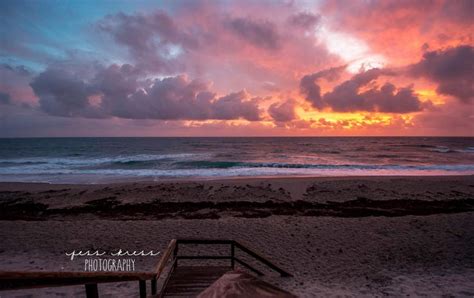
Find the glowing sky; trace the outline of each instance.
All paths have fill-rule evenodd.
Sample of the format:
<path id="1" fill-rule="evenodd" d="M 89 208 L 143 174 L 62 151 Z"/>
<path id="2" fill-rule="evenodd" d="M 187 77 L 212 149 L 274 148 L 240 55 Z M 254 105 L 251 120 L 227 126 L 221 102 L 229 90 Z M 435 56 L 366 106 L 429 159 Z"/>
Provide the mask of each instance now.
<path id="1" fill-rule="evenodd" d="M 474 135 L 474 0 L 366 1 L 254 1 L 34 1 L 2 0 L 0 6 L 0 136 L 252 136 L 427 135 Z"/>

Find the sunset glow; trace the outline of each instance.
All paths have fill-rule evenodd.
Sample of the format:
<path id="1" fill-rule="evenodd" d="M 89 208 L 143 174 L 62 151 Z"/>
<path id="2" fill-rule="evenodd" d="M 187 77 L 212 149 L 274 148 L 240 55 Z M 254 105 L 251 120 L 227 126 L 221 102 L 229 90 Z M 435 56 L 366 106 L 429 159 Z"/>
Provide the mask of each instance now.
<path id="1" fill-rule="evenodd" d="M 1 136 L 243 136 L 418 135 L 474 135 L 474 80 L 473 1 L 329 1 L 102 1 L 63 2 L 59 5 L 49 5 L 44 1 L 2 1 L 0 109 Z"/>

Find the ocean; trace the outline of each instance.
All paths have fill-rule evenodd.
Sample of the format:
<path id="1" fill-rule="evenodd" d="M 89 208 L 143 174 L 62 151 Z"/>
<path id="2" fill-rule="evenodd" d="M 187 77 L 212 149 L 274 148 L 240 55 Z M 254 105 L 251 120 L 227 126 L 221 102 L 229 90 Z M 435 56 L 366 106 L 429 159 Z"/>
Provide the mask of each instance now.
<path id="1" fill-rule="evenodd" d="M 99 183 L 129 181 L 156 181 L 175 178 L 210 179 L 229 177 L 317 176 L 429 175 L 474 175 L 474 137 L 284 137 L 244 138 L 38 138 L 0 139 L 0 181 L 7 182 L 90 183 Z"/>

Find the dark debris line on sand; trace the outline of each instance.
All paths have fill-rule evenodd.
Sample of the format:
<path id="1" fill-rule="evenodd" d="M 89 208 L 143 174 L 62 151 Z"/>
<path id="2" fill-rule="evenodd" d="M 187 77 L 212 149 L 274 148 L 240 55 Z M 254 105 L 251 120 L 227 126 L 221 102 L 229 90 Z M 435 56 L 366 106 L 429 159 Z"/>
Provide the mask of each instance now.
<path id="1" fill-rule="evenodd" d="M 159 183 L 151 185 L 141 185 L 137 183 L 123 185 L 85 186 L 53 186 L 46 188 L 39 188 L 31 187 L 29 191 L 23 191 L 13 188 L 7 188 L 0 192 L 0 220 L 43 220 L 94 219 L 131 220 L 176 218 L 195 219 L 217 219 L 223 217 L 235 217 L 262 218 L 274 215 L 351 217 L 423 215 L 457 213 L 474 211 L 474 187 L 471 176 L 461 178 L 442 177 L 426 178 L 366 178 L 313 180 L 306 184 L 300 184 L 295 180 L 283 185 L 276 182 L 264 181 L 252 183 L 221 182 L 209 183 Z M 295 185 L 298 189 L 295 196 Z"/>
<path id="2" fill-rule="evenodd" d="M 90 214 L 98 218 L 103 218 L 123 220 L 138 219 L 186 218 L 191 219 L 216 219 L 222 216 L 229 216 L 255 218 L 261 218 L 274 215 L 321 216 L 348 217 L 387 216 L 423 215 L 457 213 L 474 211 L 474 199 L 460 199 L 445 201 L 440 200 L 428 201 L 409 199 L 398 199 L 378 201 L 362 197 L 342 202 L 335 202 L 317 203 L 300 200 L 288 202 L 278 202 L 271 200 L 263 202 L 238 201 L 216 202 L 211 201 L 191 202 L 172 202 L 156 200 L 148 203 L 122 204 L 114 197 L 105 198 L 89 201 L 83 205 L 69 208 L 53 209 L 42 203 L 37 203 L 32 200 L 16 200 L 0 203 L 0 220 L 39 220 L 72 218 L 86 214 Z"/>

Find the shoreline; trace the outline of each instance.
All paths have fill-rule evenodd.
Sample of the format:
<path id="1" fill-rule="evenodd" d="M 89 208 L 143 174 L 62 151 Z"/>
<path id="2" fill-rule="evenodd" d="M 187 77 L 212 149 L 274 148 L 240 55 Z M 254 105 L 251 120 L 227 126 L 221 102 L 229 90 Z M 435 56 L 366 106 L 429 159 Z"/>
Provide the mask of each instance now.
<path id="1" fill-rule="evenodd" d="M 325 176 L 303 175 L 273 176 L 236 176 L 214 177 L 191 177 L 155 179 L 138 179 L 132 178 L 124 180 L 113 180 L 105 182 L 92 183 L 50 182 L 42 182 L 0 181 L 0 189 L 6 185 L 23 185 L 27 186 L 36 185 L 61 186 L 84 186 L 107 185 L 140 184 L 180 183 L 205 182 L 217 182 L 240 181 L 263 181 L 294 180 L 346 180 L 369 179 L 376 179 L 405 178 L 409 179 L 414 178 L 421 179 L 442 178 L 453 178 L 457 177 L 463 179 L 469 177 L 474 178 L 474 174 L 464 174 L 455 173 L 448 175 L 444 174 L 422 175 L 355 175 L 333 176 L 329 175 Z"/>

